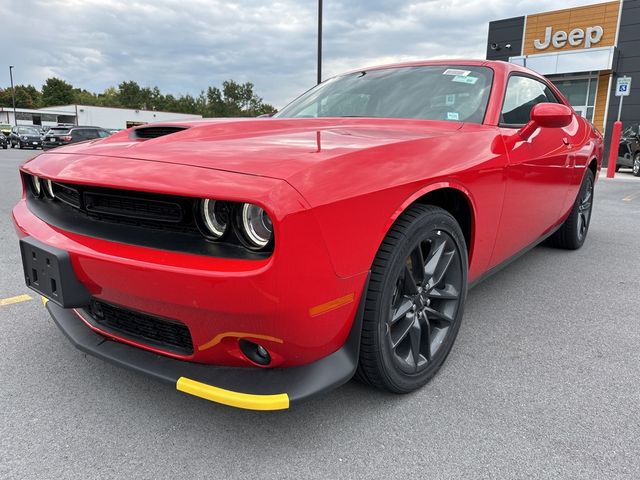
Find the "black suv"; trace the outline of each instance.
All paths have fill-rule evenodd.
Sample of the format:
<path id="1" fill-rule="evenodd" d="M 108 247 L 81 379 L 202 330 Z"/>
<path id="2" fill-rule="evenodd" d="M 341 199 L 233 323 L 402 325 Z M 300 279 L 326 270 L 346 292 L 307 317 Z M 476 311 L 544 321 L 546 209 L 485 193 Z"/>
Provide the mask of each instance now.
<path id="1" fill-rule="evenodd" d="M 53 127 L 44 135 L 42 142 L 42 146 L 45 150 L 68 144 L 108 137 L 110 132 L 100 127 L 86 126 L 68 126 L 64 127 L 60 126 L 58 127 Z"/>
<path id="2" fill-rule="evenodd" d="M 622 133 L 619 146 L 619 151 L 616 166 L 616 172 L 622 167 L 630 167 L 635 176 L 640 176 L 640 124 L 632 124 L 626 128 Z"/>
<path id="3" fill-rule="evenodd" d="M 0 132 L 0 147 L 3 149 L 7 149 L 8 141 L 7 137 L 4 133 Z"/>
<path id="4" fill-rule="evenodd" d="M 20 148 L 33 148 L 33 149 L 41 147 L 42 140 L 41 139 L 41 132 L 37 126 L 16 126 L 12 128 L 11 133 L 8 138 L 11 148 L 17 147 Z"/>

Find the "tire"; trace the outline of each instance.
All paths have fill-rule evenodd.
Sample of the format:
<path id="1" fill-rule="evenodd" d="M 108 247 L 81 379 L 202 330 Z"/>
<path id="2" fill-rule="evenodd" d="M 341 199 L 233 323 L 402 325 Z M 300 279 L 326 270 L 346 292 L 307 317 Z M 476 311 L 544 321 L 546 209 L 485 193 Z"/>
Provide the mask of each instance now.
<path id="1" fill-rule="evenodd" d="M 593 204 L 594 192 L 594 176 L 592 171 L 588 169 L 586 173 L 570 214 L 562 225 L 550 238 L 548 243 L 553 247 L 571 250 L 576 250 L 582 247 L 587 235 L 590 223 Z"/>
<path id="2" fill-rule="evenodd" d="M 14 147 L 15 149 L 15 146 L 13 142 L 10 142 L 12 150 Z"/>
<path id="3" fill-rule="evenodd" d="M 452 348 L 462 319 L 467 290 L 468 261 L 465 240 L 458 223 L 448 212 L 438 207 L 422 205 L 415 205 L 408 208 L 396 221 L 383 241 L 373 262 L 366 298 L 358 368 L 356 378 L 375 387 L 395 393 L 408 393 L 424 385 L 436 374 Z"/>
<path id="4" fill-rule="evenodd" d="M 633 175 L 637 177 L 640 177 L 640 152 L 637 152 L 635 156 L 634 157 L 632 169 Z"/>

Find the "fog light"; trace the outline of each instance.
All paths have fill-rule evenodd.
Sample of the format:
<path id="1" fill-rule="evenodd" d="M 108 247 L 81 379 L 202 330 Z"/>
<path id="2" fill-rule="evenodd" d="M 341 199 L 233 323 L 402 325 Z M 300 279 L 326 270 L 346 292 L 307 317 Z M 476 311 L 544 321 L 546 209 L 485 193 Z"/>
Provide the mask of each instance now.
<path id="1" fill-rule="evenodd" d="M 257 364 L 265 366 L 271 364 L 271 358 L 269 353 L 266 348 L 260 345 L 245 339 L 239 339 L 239 346 L 242 352 L 248 359 Z"/>

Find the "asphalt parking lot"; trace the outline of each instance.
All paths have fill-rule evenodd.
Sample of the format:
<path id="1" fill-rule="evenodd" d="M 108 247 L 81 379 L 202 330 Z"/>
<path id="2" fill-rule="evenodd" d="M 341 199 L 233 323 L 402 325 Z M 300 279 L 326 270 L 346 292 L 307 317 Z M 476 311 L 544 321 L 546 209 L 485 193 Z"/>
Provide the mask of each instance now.
<path id="1" fill-rule="evenodd" d="M 161 384 L 87 356 L 76 350 L 53 324 L 35 295 L 24 286 L 16 236 L 10 221 L 10 209 L 19 196 L 18 164 L 38 152 L 0 149 L 0 300 L 27 294 L 33 299 L 0 305 L 0 479 L 175 478 L 321 478 L 325 479 L 398 478 L 616 478 L 640 479 L 640 180 L 620 171 L 615 180 L 601 179 L 597 184 L 592 224 L 585 248 L 573 253 L 539 246 L 470 292 L 463 324 L 456 345 L 440 373 L 425 389 L 410 395 L 393 397 L 352 382 L 329 394 L 280 413 L 259 413 L 236 410 L 190 397 Z"/>

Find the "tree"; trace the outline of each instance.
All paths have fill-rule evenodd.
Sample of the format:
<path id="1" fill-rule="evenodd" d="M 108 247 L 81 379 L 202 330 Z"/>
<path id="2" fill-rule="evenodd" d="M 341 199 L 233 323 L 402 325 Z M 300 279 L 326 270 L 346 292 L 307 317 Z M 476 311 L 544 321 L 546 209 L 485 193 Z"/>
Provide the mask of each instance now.
<path id="1" fill-rule="evenodd" d="M 47 79 L 42 88 L 42 106 L 46 107 L 47 106 L 64 105 L 73 103 L 74 99 L 74 90 L 72 85 L 59 78 L 52 77 Z"/>
<path id="2" fill-rule="evenodd" d="M 220 117 L 232 117 L 255 116 L 267 113 L 275 112 L 274 107 L 264 103 L 262 98 L 256 95 L 253 90 L 254 86 L 250 81 L 243 84 L 238 83 L 232 80 L 223 81 L 223 86 L 222 91 L 216 87 L 209 87 L 207 91 L 207 107 L 205 110 L 205 116 Z"/>
<path id="3" fill-rule="evenodd" d="M 39 90 L 37 90 L 33 85 L 15 85 L 15 92 L 16 108 L 27 108 L 34 109 L 40 106 L 42 96 Z M 0 106 L 12 106 L 12 92 L 10 87 L 5 89 L 0 89 Z"/>
<path id="4" fill-rule="evenodd" d="M 121 105 L 126 108 L 139 109 L 143 108 L 144 100 L 142 94 L 141 87 L 134 81 L 127 81 L 120 84 L 118 88 L 118 98 Z"/>

